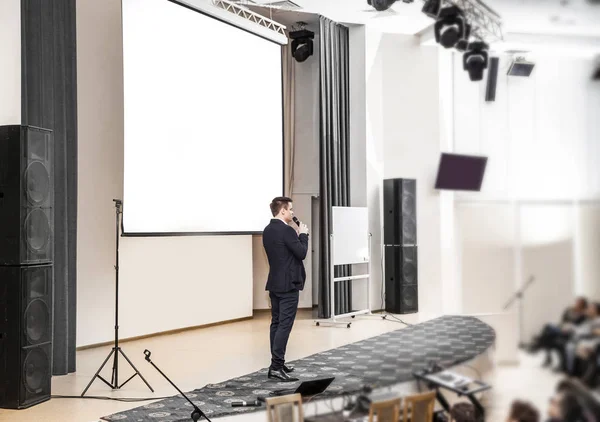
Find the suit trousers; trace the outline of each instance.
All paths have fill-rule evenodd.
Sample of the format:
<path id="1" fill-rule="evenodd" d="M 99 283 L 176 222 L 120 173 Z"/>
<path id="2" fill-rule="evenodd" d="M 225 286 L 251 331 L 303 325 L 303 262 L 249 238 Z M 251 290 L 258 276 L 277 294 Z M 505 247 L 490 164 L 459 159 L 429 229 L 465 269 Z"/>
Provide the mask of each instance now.
<path id="1" fill-rule="evenodd" d="M 289 336 L 295 320 L 299 301 L 299 290 L 292 291 L 283 293 L 271 292 L 269 294 L 271 301 L 271 312 L 270 339 L 271 355 L 272 355 L 270 368 L 274 370 L 280 370 L 283 366 L 285 362 L 285 354 Z"/>

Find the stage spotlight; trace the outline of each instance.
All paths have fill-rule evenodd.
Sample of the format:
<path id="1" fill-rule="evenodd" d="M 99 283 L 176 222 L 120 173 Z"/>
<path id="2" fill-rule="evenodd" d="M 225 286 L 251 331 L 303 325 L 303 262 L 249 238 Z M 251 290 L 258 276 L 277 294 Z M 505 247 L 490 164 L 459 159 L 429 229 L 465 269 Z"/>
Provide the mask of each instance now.
<path id="1" fill-rule="evenodd" d="M 313 44 L 314 32 L 304 29 L 296 31 L 290 32 L 290 38 L 293 40 L 291 46 L 292 54 L 296 61 L 303 62 L 307 60 L 313 53 Z"/>
<path id="2" fill-rule="evenodd" d="M 367 3 L 378 11 L 384 11 L 388 9 L 394 4 L 396 0 L 367 0 Z"/>
<path id="3" fill-rule="evenodd" d="M 435 37 L 437 42 L 446 48 L 450 48 L 454 47 L 461 37 L 464 35 L 466 22 L 462 12 L 457 6 L 451 6 L 441 9 L 438 19 L 434 26 Z"/>
<path id="4" fill-rule="evenodd" d="M 442 1 L 440 0 L 426 0 L 424 5 L 422 9 L 422 12 L 428 16 L 436 20 L 440 12 Z"/>
<path id="5" fill-rule="evenodd" d="M 486 43 L 479 41 L 473 42 L 468 45 L 468 51 L 463 56 L 463 68 L 469 73 L 470 81 L 479 81 L 483 79 L 484 68 L 486 70 L 488 63 L 488 51 L 489 47 Z"/>

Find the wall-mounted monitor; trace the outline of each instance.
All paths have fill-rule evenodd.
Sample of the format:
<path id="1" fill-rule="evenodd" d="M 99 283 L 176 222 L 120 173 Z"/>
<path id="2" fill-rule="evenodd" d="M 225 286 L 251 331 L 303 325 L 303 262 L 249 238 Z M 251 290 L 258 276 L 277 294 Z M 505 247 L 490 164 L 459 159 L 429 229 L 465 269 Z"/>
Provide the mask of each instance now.
<path id="1" fill-rule="evenodd" d="M 487 162 L 487 157 L 481 156 L 477 156 L 442 153 L 440 159 L 436 181 L 435 188 L 443 190 L 480 191 L 484 175 Z"/>
<path id="2" fill-rule="evenodd" d="M 534 63 L 526 61 L 523 59 L 517 59 L 511 64 L 507 73 L 510 76 L 514 76 L 529 77 L 534 69 L 535 65 Z"/>

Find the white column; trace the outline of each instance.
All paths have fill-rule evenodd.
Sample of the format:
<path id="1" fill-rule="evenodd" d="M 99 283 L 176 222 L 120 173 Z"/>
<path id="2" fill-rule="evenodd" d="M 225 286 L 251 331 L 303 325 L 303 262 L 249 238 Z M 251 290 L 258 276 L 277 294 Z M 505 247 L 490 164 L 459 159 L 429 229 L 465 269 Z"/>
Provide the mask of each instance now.
<path id="1" fill-rule="evenodd" d="M 0 74 L 0 125 L 8 125 L 21 124 L 21 12 L 21 0 L 2 0 L 0 3 L 0 55 L 1 59 Z"/>

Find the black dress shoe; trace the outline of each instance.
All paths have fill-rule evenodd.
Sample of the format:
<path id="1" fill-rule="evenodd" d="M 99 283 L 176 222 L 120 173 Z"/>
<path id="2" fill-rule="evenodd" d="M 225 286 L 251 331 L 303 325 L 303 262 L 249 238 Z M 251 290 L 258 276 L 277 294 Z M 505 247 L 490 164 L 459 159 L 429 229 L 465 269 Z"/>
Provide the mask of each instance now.
<path id="1" fill-rule="evenodd" d="M 290 366 L 288 366 L 284 364 L 282 368 L 284 372 L 289 374 L 290 373 L 294 371 L 294 367 Z"/>
<path id="2" fill-rule="evenodd" d="M 268 378 L 271 379 L 277 379 L 281 381 L 288 382 L 294 382 L 299 380 L 296 378 L 290 377 L 283 369 L 275 370 L 269 369 L 268 374 Z"/>

